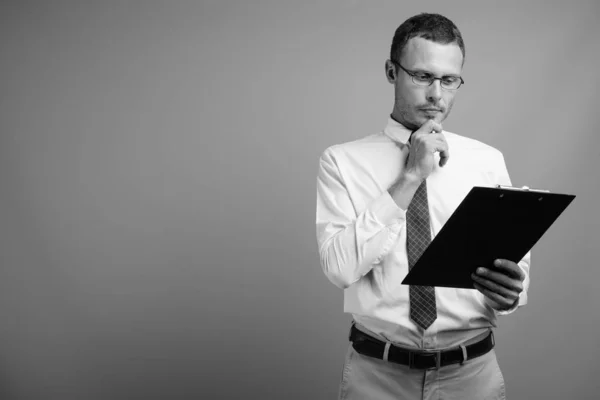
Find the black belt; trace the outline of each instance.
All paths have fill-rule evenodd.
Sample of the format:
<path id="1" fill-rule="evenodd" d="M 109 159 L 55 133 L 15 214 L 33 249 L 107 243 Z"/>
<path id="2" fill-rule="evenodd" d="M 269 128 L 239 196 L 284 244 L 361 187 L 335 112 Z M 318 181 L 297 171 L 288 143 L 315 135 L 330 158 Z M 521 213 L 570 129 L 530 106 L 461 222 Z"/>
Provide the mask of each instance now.
<path id="1" fill-rule="evenodd" d="M 406 349 L 391 345 L 389 347 L 387 361 L 405 365 L 415 369 L 435 369 L 452 364 L 460 363 L 483 355 L 490 351 L 494 346 L 494 341 L 493 334 L 491 331 L 488 336 L 480 341 L 466 346 L 460 346 L 449 350 L 437 351 L 420 350 L 416 351 Z M 350 340 L 354 349 L 359 353 L 363 355 L 380 359 L 384 359 L 384 355 L 386 343 L 366 334 L 358 329 L 353 324 L 350 333 Z"/>

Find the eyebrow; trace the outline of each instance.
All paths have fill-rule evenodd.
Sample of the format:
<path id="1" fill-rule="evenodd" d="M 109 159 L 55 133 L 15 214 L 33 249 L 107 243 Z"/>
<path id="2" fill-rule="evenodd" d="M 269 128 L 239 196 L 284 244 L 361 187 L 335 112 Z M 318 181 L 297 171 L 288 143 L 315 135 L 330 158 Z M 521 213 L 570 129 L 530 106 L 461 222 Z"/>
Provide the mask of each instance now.
<path id="1" fill-rule="evenodd" d="M 435 74 L 429 71 L 418 69 L 412 71 L 415 73 L 419 73 L 426 74 L 433 76 L 437 76 Z M 446 75 L 442 75 L 441 78 L 460 78 L 460 75 L 448 74 Z"/>

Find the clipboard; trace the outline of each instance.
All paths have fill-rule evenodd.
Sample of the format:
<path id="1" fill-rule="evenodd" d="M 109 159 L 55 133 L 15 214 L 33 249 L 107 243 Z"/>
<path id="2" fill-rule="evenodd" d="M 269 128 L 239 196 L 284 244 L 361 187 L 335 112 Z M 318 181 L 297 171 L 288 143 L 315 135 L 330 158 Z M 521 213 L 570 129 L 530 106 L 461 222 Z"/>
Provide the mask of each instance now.
<path id="1" fill-rule="evenodd" d="M 519 262 L 538 241 L 574 199 L 575 195 L 551 193 L 546 190 L 531 189 L 527 187 L 519 188 L 500 185 L 496 187 L 473 187 L 435 237 L 401 283 L 403 284 L 474 289 L 471 275 L 479 266 L 489 266 L 498 258 Z"/>

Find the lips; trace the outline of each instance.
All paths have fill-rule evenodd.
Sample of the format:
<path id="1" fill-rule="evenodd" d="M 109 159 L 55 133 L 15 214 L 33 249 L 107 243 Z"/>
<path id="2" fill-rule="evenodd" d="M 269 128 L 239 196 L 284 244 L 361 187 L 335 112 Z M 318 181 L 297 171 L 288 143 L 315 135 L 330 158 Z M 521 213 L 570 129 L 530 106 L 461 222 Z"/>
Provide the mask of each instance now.
<path id="1" fill-rule="evenodd" d="M 433 112 L 442 112 L 442 110 L 441 109 L 433 108 L 421 108 L 422 111 Z"/>

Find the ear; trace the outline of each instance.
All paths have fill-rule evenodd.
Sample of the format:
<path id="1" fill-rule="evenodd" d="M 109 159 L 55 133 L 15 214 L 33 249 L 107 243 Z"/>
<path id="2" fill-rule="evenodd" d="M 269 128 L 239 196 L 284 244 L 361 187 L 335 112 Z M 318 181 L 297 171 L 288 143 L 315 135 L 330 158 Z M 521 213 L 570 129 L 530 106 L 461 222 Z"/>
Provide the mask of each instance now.
<path id="1" fill-rule="evenodd" d="M 385 67 L 386 79 L 387 77 L 388 82 L 393 84 L 395 82 L 396 78 L 396 72 L 395 65 L 390 61 L 392 60 L 386 60 Z"/>

